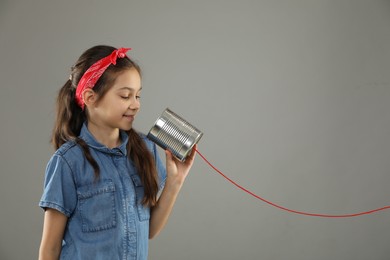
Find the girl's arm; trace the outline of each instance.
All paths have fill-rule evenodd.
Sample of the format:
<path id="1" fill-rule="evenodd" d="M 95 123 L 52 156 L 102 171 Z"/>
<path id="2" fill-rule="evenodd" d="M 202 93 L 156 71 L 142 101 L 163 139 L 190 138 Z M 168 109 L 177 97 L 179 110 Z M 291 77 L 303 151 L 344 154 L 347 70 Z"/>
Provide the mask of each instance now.
<path id="1" fill-rule="evenodd" d="M 41 243 L 39 251 L 39 260 L 54 260 L 54 259 L 58 260 L 61 252 L 62 241 L 65 228 L 68 218 L 63 214 L 55 209 L 47 208 L 45 212 L 44 217 L 43 231 Z"/>
<path id="2" fill-rule="evenodd" d="M 149 233 L 149 238 L 151 239 L 158 235 L 163 228 L 167 222 L 170 214 L 172 210 L 178 194 L 189 172 L 189 171 L 193 164 L 195 156 L 195 149 L 198 147 L 195 145 L 191 153 L 184 162 L 181 162 L 175 158 L 173 158 L 172 154 L 168 151 L 166 151 L 166 159 L 167 177 L 164 189 L 156 205 L 151 210 L 150 228 Z"/>

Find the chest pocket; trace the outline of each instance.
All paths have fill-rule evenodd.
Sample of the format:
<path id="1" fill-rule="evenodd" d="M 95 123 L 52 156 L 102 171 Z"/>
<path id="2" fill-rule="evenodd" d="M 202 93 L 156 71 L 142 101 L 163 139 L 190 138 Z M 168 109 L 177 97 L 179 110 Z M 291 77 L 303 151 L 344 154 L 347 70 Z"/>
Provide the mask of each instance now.
<path id="1" fill-rule="evenodd" d="M 116 219 L 115 196 L 115 186 L 112 180 L 106 179 L 98 183 L 84 186 L 80 187 L 77 192 L 78 198 L 78 206 L 80 213 L 82 225 L 82 232 L 93 232 L 112 228 L 116 226 Z"/>
<path id="2" fill-rule="evenodd" d="M 131 178 L 133 182 L 135 188 L 136 194 L 136 207 L 138 212 L 138 216 L 140 221 L 145 221 L 150 219 L 150 207 L 145 207 L 142 203 L 142 202 L 144 195 L 144 188 L 141 181 L 140 177 L 137 175 L 131 175 Z"/>

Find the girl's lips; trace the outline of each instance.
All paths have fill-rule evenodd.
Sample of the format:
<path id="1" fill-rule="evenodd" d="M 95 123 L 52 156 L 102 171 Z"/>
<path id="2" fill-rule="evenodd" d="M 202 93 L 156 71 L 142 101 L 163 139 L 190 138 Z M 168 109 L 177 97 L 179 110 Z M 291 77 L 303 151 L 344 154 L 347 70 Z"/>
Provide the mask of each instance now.
<path id="1" fill-rule="evenodd" d="M 133 121 L 135 117 L 134 115 L 124 115 L 124 117 L 130 121 Z"/>

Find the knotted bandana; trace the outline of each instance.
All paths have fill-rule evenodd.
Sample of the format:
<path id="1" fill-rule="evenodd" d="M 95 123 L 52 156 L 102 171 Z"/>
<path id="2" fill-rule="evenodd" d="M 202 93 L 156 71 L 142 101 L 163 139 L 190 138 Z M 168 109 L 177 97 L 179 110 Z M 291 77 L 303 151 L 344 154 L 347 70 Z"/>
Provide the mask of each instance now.
<path id="1" fill-rule="evenodd" d="M 116 65 L 117 58 L 122 58 L 126 57 L 126 52 L 132 49 L 130 48 L 120 48 L 115 50 L 109 55 L 99 60 L 90 67 L 84 74 L 81 78 L 77 86 L 76 91 L 75 98 L 78 105 L 84 110 L 84 102 L 82 96 L 84 91 L 89 88 L 93 88 L 101 76 L 110 64 Z"/>

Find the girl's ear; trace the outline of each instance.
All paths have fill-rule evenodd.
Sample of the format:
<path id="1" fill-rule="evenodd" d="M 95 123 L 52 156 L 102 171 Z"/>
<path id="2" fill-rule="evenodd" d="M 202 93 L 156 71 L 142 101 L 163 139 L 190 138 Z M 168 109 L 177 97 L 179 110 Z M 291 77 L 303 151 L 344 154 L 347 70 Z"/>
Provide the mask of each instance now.
<path id="1" fill-rule="evenodd" d="M 88 88 L 82 93 L 82 98 L 85 105 L 86 106 L 88 107 L 94 104 L 97 98 L 96 94 L 92 89 Z"/>

